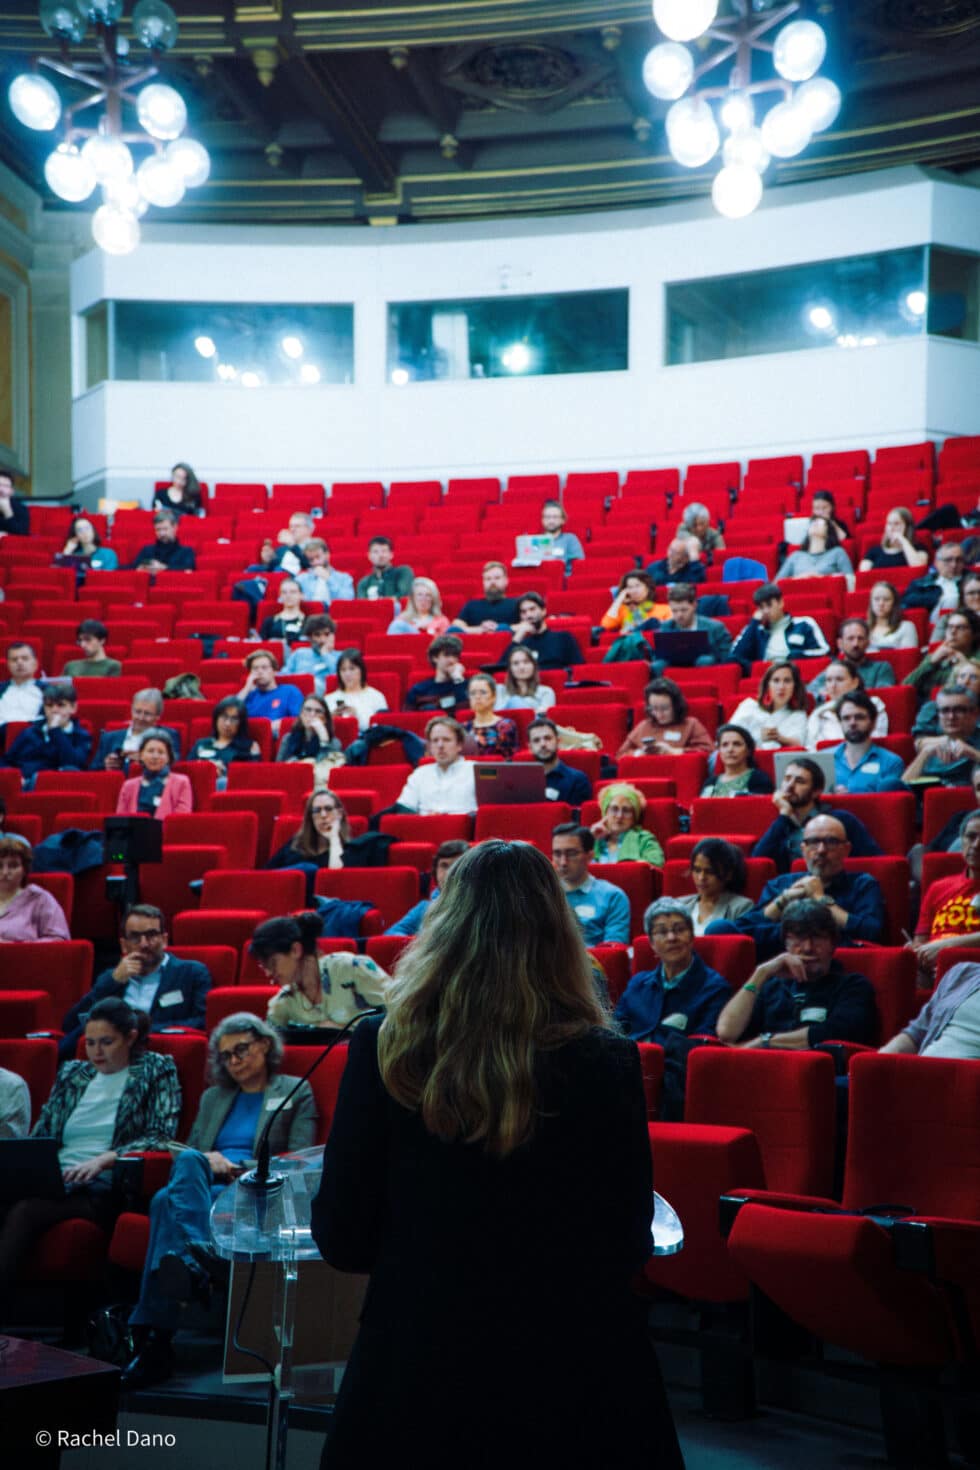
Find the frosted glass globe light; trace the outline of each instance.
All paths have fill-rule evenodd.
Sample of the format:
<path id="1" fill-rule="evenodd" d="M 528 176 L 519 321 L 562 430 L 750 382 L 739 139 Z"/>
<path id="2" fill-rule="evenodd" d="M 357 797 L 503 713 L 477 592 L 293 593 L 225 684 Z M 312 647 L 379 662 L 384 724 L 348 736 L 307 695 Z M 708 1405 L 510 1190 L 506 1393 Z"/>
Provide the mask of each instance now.
<path id="1" fill-rule="evenodd" d="M 123 9 L 123 0 L 78 0 L 78 8 L 86 17 L 94 23 L 101 23 L 105 25 L 113 25 L 120 19 Z"/>
<path id="2" fill-rule="evenodd" d="M 49 186 L 58 197 L 70 203 L 79 203 L 88 198 L 96 187 L 96 178 L 91 166 L 74 145 L 62 143 L 48 157 L 44 166 L 45 177 Z"/>
<path id="3" fill-rule="evenodd" d="M 300 369 L 300 381 L 305 385 L 314 385 L 319 383 L 321 376 L 319 368 L 314 363 L 303 363 Z"/>
<path id="4" fill-rule="evenodd" d="M 42 0 L 39 13 L 40 24 L 47 35 L 75 43 L 79 42 L 84 38 L 87 28 L 87 19 L 82 10 L 71 0 Z"/>
<path id="5" fill-rule="evenodd" d="M 732 92 L 721 105 L 719 115 L 722 125 L 731 133 L 743 132 L 754 124 L 754 107 L 750 96 L 741 92 Z"/>
<path id="6" fill-rule="evenodd" d="M 138 218 L 145 214 L 148 207 L 147 201 L 143 196 L 134 177 L 130 176 L 125 178 L 110 180 L 102 185 L 103 201 Z"/>
<path id="7" fill-rule="evenodd" d="M 162 0 L 139 0 L 132 13 L 132 24 L 135 37 L 146 48 L 152 50 L 166 50 L 171 48 L 177 40 L 178 26 L 177 18 L 170 6 Z"/>
<path id="8" fill-rule="evenodd" d="M 92 232 L 97 244 L 107 253 L 115 255 L 126 255 L 136 249 L 140 238 L 140 225 L 134 216 L 109 204 L 103 204 L 95 213 L 93 217 Z"/>
<path id="9" fill-rule="evenodd" d="M 803 152 L 812 139 L 812 129 L 805 110 L 789 102 L 781 102 L 772 108 L 762 122 L 761 131 L 765 147 L 773 155 L 784 158 L 794 157 Z"/>
<path id="10" fill-rule="evenodd" d="M 777 73 L 787 80 L 801 82 L 813 77 L 824 60 L 827 45 L 825 32 L 816 22 L 805 20 L 798 20 L 785 25 L 776 36 L 773 51 L 773 63 Z"/>
<path id="11" fill-rule="evenodd" d="M 8 100 L 15 117 L 24 126 L 37 131 L 50 131 L 56 126 L 61 114 L 61 100 L 55 87 L 44 77 L 35 73 L 22 73 L 14 78 L 8 90 Z"/>
<path id="12" fill-rule="evenodd" d="M 282 337 L 280 344 L 281 349 L 286 356 L 292 360 L 296 360 L 302 357 L 304 352 L 304 345 L 301 339 L 297 335 L 290 334 Z"/>
<path id="13" fill-rule="evenodd" d="M 91 166 L 98 182 L 104 184 L 121 181 L 131 176 L 134 168 L 132 156 L 127 145 L 119 139 L 102 134 L 96 134 L 86 141 L 82 149 L 82 155 Z"/>
<path id="14" fill-rule="evenodd" d="M 718 150 L 720 143 L 720 135 L 712 111 L 703 98 L 685 98 L 673 104 L 667 113 L 666 126 L 669 149 L 675 160 L 683 166 L 690 168 L 699 168 L 708 163 Z"/>
<path id="15" fill-rule="evenodd" d="M 195 349 L 200 356 L 205 359 L 210 359 L 216 356 L 217 352 L 217 347 L 213 339 L 204 333 L 195 337 L 194 342 Z"/>
<path id="16" fill-rule="evenodd" d="M 816 77 L 797 88 L 793 104 L 802 109 L 806 115 L 814 132 L 824 131 L 835 121 L 841 109 L 842 99 L 840 89 L 829 77 Z"/>
<path id="17" fill-rule="evenodd" d="M 763 187 L 759 173 L 749 165 L 737 163 L 725 165 L 716 175 L 712 187 L 712 199 L 717 211 L 726 218 L 739 219 L 749 215 L 758 205 L 762 197 Z"/>
<path id="18" fill-rule="evenodd" d="M 664 100 L 675 100 L 683 96 L 692 82 L 694 74 L 694 60 L 687 48 L 675 42 L 664 42 L 654 47 L 644 59 L 642 73 L 644 84 L 654 97 Z"/>
<path id="19" fill-rule="evenodd" d="M 926 314 L 928 302 L 927 293 L 919 288 L 908 292 L 905 298 L 905 303 L 909 312 L 914 316 L 921 318 Z"/>
<path id="20" fill-rule="evenodd" d="M 155 154 L 144 160 L 137 171 L 136 177 L 141 192 L 148 202 L 162 208 L 170 208 L 181 202 L 185 192 L 185 185 L 183 177 L 179 171 L 165 156 Z"/>
<path id="21" fill-rule="evenodd" d="M 176 139 L 186 126 L 187 118 L 186 107 L 180 95 L 174 88 L 162 83 L 151 83 L 140 91 L 137 97 L 137 112 L 140 125 L 153 137 L 165 141 Z"/>
<path id="22" fill-rule="evenodd" d="M 211 162 L 210 157 L 205 147 L 196 140 L 184 137 L 171 142 L 165 150 L 165 157 L 181 171 L 186 187 L 194 188 L 204 184 L 209 177 Z"/>
<path id="23" fill-rule="evenodd" d="M 717 0 L 653 0 L 653 10 L 654 18 L 661 32 L 671 41 L 686 42 L 696 39 L 704 33 L 715 19 L 718 7 Z"/>
<path id="24" fill-rule="evenodd" d="M 771 159 L 763 141 L 761 130 L 756 126 L 734 133 L 723 143 L 723 157 L 725 165 L 748 165 L 761 175 L 770 164 Z"/>

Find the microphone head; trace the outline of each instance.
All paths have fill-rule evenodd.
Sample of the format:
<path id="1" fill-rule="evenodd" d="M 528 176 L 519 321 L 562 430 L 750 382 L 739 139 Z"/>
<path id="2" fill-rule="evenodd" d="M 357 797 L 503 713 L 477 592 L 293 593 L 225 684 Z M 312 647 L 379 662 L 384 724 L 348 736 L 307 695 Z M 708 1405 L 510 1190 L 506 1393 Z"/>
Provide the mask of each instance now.
<path id="1" fill-rule="evenodd" d="M 269 1195 L 280 1193 L 283 1189 L 285 1184 L 285 1176 L 280 1173 L 273 1173 L 263 1176 L 258 1168 L 247 1171 L 242 1175 L 238 1181 L 242 1187 L 251 1192 Z"/>

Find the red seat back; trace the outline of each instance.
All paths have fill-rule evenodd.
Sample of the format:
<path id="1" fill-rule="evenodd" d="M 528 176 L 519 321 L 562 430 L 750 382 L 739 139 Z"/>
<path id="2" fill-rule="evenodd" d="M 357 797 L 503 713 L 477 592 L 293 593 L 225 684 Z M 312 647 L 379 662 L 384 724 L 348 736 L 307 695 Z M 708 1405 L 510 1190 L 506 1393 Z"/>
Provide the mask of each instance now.
<path id="1" fill-rule="evenodd" d="M 419 873 L 415 868 L 390 866 L 386 868 L 350 868 L 338 870 L 323 869 L 318 872 L 315 887 L 315 894 L 339 899 L 367 901 L 381 912 L 385 927 L 392 925 L 419 900 Z"/>
<path id="2" fill-rule="evenodd" d="M 200 905 L 205 909 L 264 908 L 273 914 L 284 915 L 304 908 L 306 904 L 306 876 L 299 870 L 248 871 L 233 869 L 219 869 L 205 873 Z"/>
<path id="3" fill-rule="evenodd" d="M 486 805 L 479 808 L 475 818 L 474 837 L 477 842 L 491 838 L 532 843 L 550 857 L 553 828 L 571 820 L 572 809 L 567 803 L 557 802 L 520 803 L 509 805 Z"/>
<path id="4" fill-rule="evenodd" d="M 255 869 L 259 819 L 251 812 L 236 810 L 232 812 L 208 812 L 172 815 L 164 820 L 164 839 L 167 844 L 199 844 L 220 846 L 224 852 L 224 861 L 219 865 L 242 869 Z"/>
<path id="5" fill-rule="evenodd" d="M 321 1145 L 326 1142 L 333 1119 L 340 1085 L 347 1060 L 348 1046 L 342 1043 L 334 1047 L 308 1079 L 316 1100 L 318 1116 L 316 1142 Z M 322 1052 L 322 1046 L 289 1045 L 284 1048 L 283 1074 L 298 1077 L 302 1076 Z"/>
<path id="6" fill-rule="evenodd" d="M 171 945 L 169 950 L 176 958 L 197 962 L 205 966 L 210 975 L 212 989 L 220 987 L 234 986 L 237 978 L 239 959 L 238 953 L 230 946 Z M 207 1029 L 212 1029 L 209 1021 Z"/>
<path id="7" fill-rule="evenodd" d="M 88 940 L 34 941 L 17 943 L 16 949 L 4 948 L 10 961 L 0 965 L 0 988 L 7 990 L 39 989 L 48 993 L 50 1004 L 46 1026 L 59 1027 L 62 1018 L 91 987 L 93 968 L 93 946 Z"/>
<path id="8" fill-rule="evenodd" d="M 33 1125 L 53 1086 L 57 1069 L 57 1044 L 55 1040 L 44 1038 L 1 1038 L 0 1043 L 0 1066 L 17 1074 L 27 1082 L 31 1100 L 31 1121 Z"/>

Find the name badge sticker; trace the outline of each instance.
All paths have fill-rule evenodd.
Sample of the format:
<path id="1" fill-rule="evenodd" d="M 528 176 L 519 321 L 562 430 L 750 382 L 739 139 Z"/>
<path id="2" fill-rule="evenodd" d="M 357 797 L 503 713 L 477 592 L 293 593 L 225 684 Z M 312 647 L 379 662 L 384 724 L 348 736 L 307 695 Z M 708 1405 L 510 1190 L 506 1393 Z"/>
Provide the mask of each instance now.
<path id="1" fill-rule="evenodd" d="M 576 911 L 580 917 L 590 919 L 596 917 L 596 909 L 594 905 L 578 905 Z"/>
<path id="2" fill-rule="evenodd" d="M 284 1111 L 290 1110 L 294 1104 L 292 1098 L 284 1103 L 281 1099 L 275 1098 L 268 1098 L 265 1103 L 265 1111 L 272 1111 L 282 1107 Z"/>
<path id="3" fill-rule="evenodd" d="M 183 993 L 179 990 L 175 990 L 167 993 L 159 997 L 158 1004 L 162 1007 L 172 1006 L 183 1001 Z"/>
<path id="4" fill-rule="evenodd" d="M 801 1023 L 821 1023 L 826 1021 L 827 1017 L 827 1009 L 819 1007 L 812 1007 L 802 1010 L 800 1017 Z"/>

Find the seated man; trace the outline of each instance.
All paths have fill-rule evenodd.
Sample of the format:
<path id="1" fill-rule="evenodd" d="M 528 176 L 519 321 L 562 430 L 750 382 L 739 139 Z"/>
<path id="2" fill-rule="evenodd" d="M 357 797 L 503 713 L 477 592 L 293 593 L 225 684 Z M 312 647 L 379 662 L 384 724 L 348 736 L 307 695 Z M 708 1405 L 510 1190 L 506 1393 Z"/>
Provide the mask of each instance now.
<path id="1" fill-rule="evenodd" d="M 290 514 L 288 526 L 278 533 L 276 545 L 271 557 L 266 555 L 263 559 L 269 570 L 282 571 L 294 576 L 309 565 L 306 555 L 306 548 L 314 536 L 314 520 L 308 513 L 298 511 Z"/>
<path id="2" fill-rule="evenodd" d="M 571 822 L 557 825 L 553 830 L 552 845 L 552 862 L 568 901 L 580 924 L 586 945 L 591 947 L 603 943 L 630 943 L 630 905 L 626 894 L 615 885 L 590 873 L 589 864 L 596 840 L 589 828 Z"/>
<path id="3" fill-rule="evenodd" d="M 353 599 L 355 594 L 353 579 L 349 574 L 338 570 L 331 565 L 329 547 L 321 537 L 309 537 L 302 549 L 302 554 L 308 569 L 295 575 L 304 599 L 310 601 L 319 601 L 329 606 L 334 599 L 346 600 Z"/>
<path id="4" fill-rule="evenodd" d="M 249 718 L 268 718 L 272 723 L 272 736 L 278 740 L 282 719 L 298 716 L 303 704 L 303 695 L 295 685 L 277 683 L 278 662 L 272 654 L 265 650 L 256 650 L 243 660 L 248 675 L 237 697 L 244 700 Z"/>
<path id="5" fill-rule="evenodd" d="M 177 731 L 161 723 L 164 702 L 161 691 L 150 687 L 137 692 L 133 697 L 131 708 L 131 722 L 129 728 L 114 730 L 103 730 L 91 768 L 97 770 L 125 770 L 128 759 L 137 759 L 141 737 L 149 728 L 159 728 L 169 735 L 174 745 L 176 758 L 180 760 L 180 741 Z"/>
<path id="6" fill-rule="evenodd" d="M 458 709 L 468 707 L 469 696 L 467 675 L 461 660 L 463 645 L 461 639 L 453 634 L 443 634 L 431 640 L 426 655 L 434 671 L 432 678 L 418 681 L 408 688 L 404 701 L 406 709 L 423 711 L 441 709 L 452 712 Z"/>
<path id="7" fill-rule="evenodd" d="M 869 981 L 859 973 L 845 971 L 833 955 L 839 941 L 839 928 L 832 909 L 807 897 L 787 904 L 779 928 L 781 952 L 758 966 L 749 979 L 728 1001 L 717 1020 L 717 1036 L 725 1042 L 747 1048 L 810 1049 L 832 1038 L 867 1045 L 874 1042 L 878 1023 L 874 991 Z"/>
<path id="8" fill-rule="evenodd" d="M 38 661 L 31 645 L 25 642 L 14 642 L 8 646 L 6 658 L 8 678 L 0 683 L 0 726 L 10 722 L 22 722 L 36 719 L 41 714 L 43 686 L 37 681 Z"/>
<path id="9" fill-rule="evenodd" d="M 980 756 L 980 732 L 977 727 L 980 714 L 977 696 L 969 689 L 952 687 L 938 691 L 936 702 L 937 714 L 941 733 L 936 736 L 923 736 L 917 742 L 917 755 L 905 769 L 902 779 L 907 785 L 925 777 L 942 786 L 968 785 Z"/>
<path id="10" fill-rule="evenodd" d="M 778 952 L 781 943 L 780 920 L 788 905 L 800 898 L 817 900 L 832 914 L 841 935 L 849 942 L 882 943 L 885 932 L 885 911 L 883 895 L 877 879 L 866 873 L 845 871 L 844 863 L 851 850 L 845 827 L 838 818 L 817 814 L 809 820 L 803 832 L 802 849 L 807 868 L 805 873 L 786 873 L 769 880 L 758 903 L 736 921 L 719 920 L 709 923 L 705 933 L 745 933 L 754 939 L 759 957 L 770 958 Z"/>
<path id="11" fill-rule="evenodd" d="M 902 759 L 895 753 L 872 743 L 872 731 L 878 712 L 871 696 L 859 689 L 842 695 L 836 708 L 845 740 L 833 750 L 835 773 L 834 791 L 853 794 L 870 794 L 902 790 Z"/>
<path id="12" fill-rule="evenodd" d="M 957 542 L 944 542 L 936 549 L 932 567 L 929 572 L 911 582 L 907 587 L 901 597 L 902 606 L 907 609 L 924 608 L 930 613 L 930 623 L 935 624 L 943 614 L 961 606 L 960 583 L 965 567 L 963 548 Z"/>
<path id="13" fill-rule="evenodd" d="M 717 1019 L 732 994 L 730 985 L 697 955 L 694 949 L 694 929 L 692 916 L 677 899 L 661 898 L 650 905 L 643 916 L 644 929 L 659 963 L 654 971 L 641 971 L 633 975 L 615 1010 L 615 1018 L 633 1040 L 655 1042 L 664 1045 L 671 1035 L 714 1034 Z"/>
<path id="14" fill-rule="evenodd" d="M 392 810 L 422 814 L 469 814 L 476 810 L 476 796 L 472 762 L 463 758 L 462 752 L 466 737 L 463 727 L 451 716 L 434 716 L 426 725 L 427 754 L 433 758 L 434 764 L 420 766 L 409 776 Z"/>
<path id="15" fill-rule="evenodd" d="M 542 551 L 543 559 L 562 559 L 565 563 L 566 569 L 570 570 L 573 562 L 584 559 L 585 554 L 578 537 L 565 530 L 567 515 L 561 503 L 552 499 L 543 503 L 541 513 L 542 531 L 550 538 L 550 546 Z"/>
<path id="16" fill-rule="evenodd" d="M 63 667 L 61 677 L 71 679 L 82 677 L 119 677 L 122 672 L 122 664 L 117 660 L 107 656 L 105 646 L 109 636 L 107 627 L 98 619 L 85 619 L 79 625 L 76 632 L 76 640 L 83 654 L 82 658 L 68 661 Z"/>
<path id="17" fill-rule="evenodd" d="M 868 659 L 867 655 L 870 641 L 870 634 L 867 623 L 863 618 L 851 617 L 844 620 L 839 626 L 836 643 L 838 654 L 852 665 L 866 688 L 872 688 L 895 685 L 897 681 L 891 665 L 887 662 Z M 825 669 L 806 686 L 818 702 L 824 697 Z"/>
<path id="18" fill-rule="evenodd" d="M 528 747 L 533 757 L 545 771 L 545 794 L 548 799 L 562 801 L 573 807 L 578 807 L 592 798 L 592 783 L 585 773 L 561 761 L 558 756 L 559 734 L 557 725 L 546 717 L 538 717 L 527 726 Z"/>
<path id="19" fill-rule="evenodd" d="M 0 539 L 9 535 L 20 536 L 28 536 L 30 531 L 28 506 L 24 499 L 14 493 L 14 477 L 9 470 L 0 470 Z"/>
<path id="20" fill-rule="evenodd" d="M 545 598 L 533 590 L 520 597 L 518 608 L 519 620 L 512 630 L 512 642 L 501 656 L 500 667 L 505 667 L 507 658 L 515 646 L 523 647 L 534 657 L 540 669 L 568 668 L 585 660 L 576 638 L 567 631 L 552 630 L 548 627 Z"/>
<path id="21" fill-rule="evenodd" d="M 393 544 L 387 536 L 374 535 L 369 542 L 367 555 L 373 570 L 358 581 L 356 589 L 356 598 L 371 598 L 387 597 L 399 599 L 408 597 L 412 590 L 414 571 L 410 565 L 395 566 Z"/>
<path id="22" fill-rule="evenodd" d="M 980 963 L 959 962 L 945 972 L 932 994 L 915 1019 L 880 1048 L 881 1052 L 960 1059 L 980 1059 Z"/>
<path id="23" fill-rule="evenodd" d="M 212 982 L 208 968 L 196 961 L 180 959 L 169 953 L 166 919 L 160 909 L 148 904 L 134 904 L 126 910 L 120 933 L 121 958 L 116 966 L 101 973 L 90 990 L 67 1014 L 62 1021 L 63 1037 L 59 1044 L 59 1061 L 67 1061 L 73 1058 L 89 1012 L 97 1002 L 111 996 L 119 997 L 150 1016 L 150 1032 L 158 1032 L 180 1025 L 201 1030 L 205 1028 L 206 998 Z"/>
<path id="24" fill-rule="evenodd" d="M 752 856 L 772 859 L 780 873 L 787 873 L 796 859 L 805 856 L 803 841 L 804 830 L 813 816 L 823 814 L 834 817 L 845 830 L 852 855 L 858 857 L 882 856 L 882 850 L 861 820 L 849 812 L 821 806 L 821 796 L 825 789 L 824 771 L 817 761 L 802 755 L 787 764 L 781 785 L 771 798 L 779 815 L 752 848 Z"/>
<path id="25" fill-rule="evenodd" d="M 485 632 L 508 631 L 518 620 L 518 602 L 516 598 L 507 595 L 508 571 L 502 562 L 488 561 L 482 569 L 483 596 L 466 601 L 450 625 L 450 631 L 465 632 Z"/>
<path id="26" fill-rule="evenodd" d="M 671 616 L 665 621 L 649 625 L 651 632 L 702 631 L 707 633 L 709 641 L 709 652 L 696 658 L 693 666 L 708 667 L 733 661 L 731 638 L 724 624 L 717 619 L 698 614 L 698 600 L 692 582 L 670 583 L 667 593 Z M 651 671 L 656 676 L 661 675 L 671 662 L 667 659 L 654 657 L 651 662 Z"/>
<path id="27" fill-rule="evenodd" d="M 158 510 L 153 517 L 153 525 L 156 541 L 140 549 L 130 566 L 131 568 L 144 569 L 156 574 L 169 570 L 180 571 L 194 570 L 196 564 L 195 553 L 192 548 L 181 545 L 178 540 L 178 516 L 170 510 Z"/>
<path id="28" fill-rule="evenodd" d="M 415 905 L 384 933 L 391 935 L 412 936 L 417 935 L 430 906 L 438 897 L 450 869 L 460 856 L 469 849 L 470 844 L 462 839 L 450 839 L 441 843 L 435 852 L 428 895 Z"/>
<path id="29" fill-rule="evenodd" d="M 655 560 L 648 564 L 645 570 L 657 586 L 683 583 L 696 584 L 705 580 L 707 570 L 699 558 L 699 544 L 676 536 L 668 545 L 666 556 Z"/>
<path id="30" fill-rule="evenodd" d="M 21 732 L 7 753 L 3 764 L 20 770 L 25 790 L 31 790 L 39 770 L 61 771 L 85 769 L 91 752 L 92 738 L 90 731 L 77 722 L 77 693 L 70 683 L 52 683 L 45 686 L 43 694 L 42 716 Z"/>
<path id="31" fill-rule="evenodd" d="M 824 656 L 829 653 L 829 646 L 819 626 L 813 618 L 805 616 L 794 618 L 787 613 L 782 592 L 777 584 L 771 583 L 756 589 L 752 599 L 757 611 L 735 641 L 732 656 L 748 675 L 754 662 Z"/>
<path id="32" fill-rule="evenodd" d="M 327 677 L 336 673 L 341 653 L 335 649 L 336 625 L 328 614 L 315 614 L 306 618 L 302 630 L 302 638 L 309 640 L 311 647 L 293 648 L 283 668 L 285 675 L 312 674 L 316 693 L 322 696 L 325 692 Z"/>
<path id="33" fill-rule="evenodd" d="M 941 950 L 956 947 L 971 947 L 980 943 L 980 812 L 974 810 L 964 821 L 961 834 L 965 873 L 938 879 L 929 886 L 923 897 L 914 936 L 907 946 L 915 951 L 922 985 L 928 988 L 933 983 L 936 961 Z"/>

